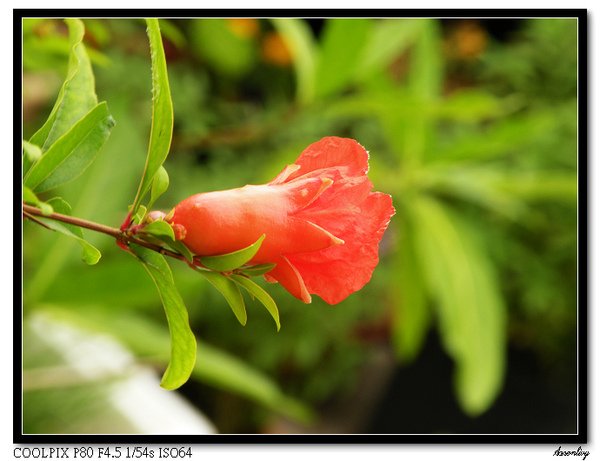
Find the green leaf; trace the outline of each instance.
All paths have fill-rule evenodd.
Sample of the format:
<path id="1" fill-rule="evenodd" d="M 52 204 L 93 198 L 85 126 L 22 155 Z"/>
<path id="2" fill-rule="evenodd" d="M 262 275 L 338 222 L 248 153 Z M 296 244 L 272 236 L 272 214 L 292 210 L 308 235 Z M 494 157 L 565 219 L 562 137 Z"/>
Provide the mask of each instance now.
<path id="1" fill-rule="evenodd" d="M 379 106 L 374 108 L 379 113 L 385 133 L 403 168 L 408 176 L 412 170 L 418 169 L 428 151 L 429 144 L 435 139 L 435 121 L 430 107 L 437 104 L 441 93 L 441 84 L 443 76 L 440 30 L 436 21 L 428 19 L 413 19 L 419 24 L 411 51 L 406 85 L 399 87 L 395 85 L 377 93 Z"/>
<path id="2" fill-rule="evenodd" d="M 415 238 L 412 228 L 405 218 L 400 232 L 401 238 L 401 250 L 397 255 L 396 267 L 394 271 L 397 276 L 397 283 L 392 284 L 391 289 L 393 294 L 394 304 L 393 340 L 397 356 L 404 361 L 412 361 L 418 354 L 422 346 L 431 321 L 431 314 L 427 304 L 426 289 L 421 267 L 421 263 L 415 250 Z"/>
<path id="3" fill-rule="evenodd" d="M 314 98 L 315 89 L 316 47 L 312 33 L 307 23 L 303 20 L 291 18 L 274 18 L 270 20 L 283 38 L 292 53 L 296 77 L 297 93 L 297 98 L 300 103 L 305 104 L 312 102 Z"/>
<path id="4" fill-rule="evenodd" d="M 165 243 L 174 250 L 181 254 L 192 264 L 194 256 L 187 246 L 181 241 L 176 240 L 172 226 L 168 223 L 161 220 L 157 220 L 143 227 L 143 228 L 140 232 L 150 235 L 157 238 L 161 241 Z"/>
<path id="5" fill-rule="evenodd" d="M 177 241 L 175 240 L 171 241 L 167 241 L 163 239 L 171 248 L 179 253 L 185 257 L 188 262 L 193 263 L 194 261 L 194 255 L 186 245 L 181 241 Z"/>
<path id="6" fill-rule="evenodd" d="M 208 268 L 220 272 L 228 272 L 238 268 L 245 264 L 253 258 L 259 250 L 262 243 L 266 236 L 264 233 L 255 243 L 247 247 L 231 253 L 217 256 L 210 256 L 200 257 L 200 260 L 203 265 Z"/>
<path id="7" fill-rule="evenodd" d="M 253 277 L 262 275 L 272 270 L 276 265 L 275 263 L 264 263 L 266 264 L 261 264 L 249 266 L 240 267 L 239 272 L 246 276 Z"/>
<path id="8" fill-rule="evenodd" d="M 169 185 L 169 177 L 166 169 L 161 165 L 156 173 L 154 178 L 152 182 L 150 202 L 148 204 L 148 208 L 151 208 L 157 199 L 168 189 Z"/>
<path id="9" fill-rule="evenodd" d="M 39 202 L 39 200 L 35 194 L 28 188 L 24 186 L 23 191 L 23 201 L 35 205 Z"/>
<path id="10" fill-rule="evenodd" d="M 261 287 L 254 282 L 247 278 L 233 273 L 230 277 L 233 281 L 245 289 L 254 297 L 260 301 L 267 310 L 274 320 L 278 331 L 280 330 L 280 322 L 278 309 L 276 303 L 268 293 Z"/>
<path id="11" fill-rule="evenodd" d="M 132 221 L 138 225 L 142 223 L 145 217 L 147 212 L 147 208 L 145 206 L 141 205 L 140 205 L 134 216 L 132 217 Z"/>
<path id="12" fill-rule="evenodd" d="M 197 269 L 198 272 L 208 280 L 211 285 L 217 289 L 224 297 L 228 303 L 239 322 L 243 325 L 245 325 L 247 321 L 247 315 L 243 298 L 237 285 L 230 279 L 219 273 Z"/>
<path id="13" fill-rule="evenodd" d="M 167 237 L 171 240 L 175 240 L 174 232 L 172 226 L 168 223 L 162 220 L 158 220 L 144 226 L 140 232 L 146 233 L 158 237 Z"/>
<path id="14" fill-rule="evenodd" d="M 115 218 L 114 211 L 123 207 L 123 200 L 130 191 L 132 178 L 138 172 L 132 159 L 142 153 L 141 161 L 143 161 L 144 149 L 147 140 L 138 128 L 138 121 L 131 117 L 131 105 L 137 101 L 130 91 L 121 88 L 111 107 L 115 119 L 121 120 L 119 128 L 111 132 L 112 142 L 107 143 L 102 155 L 97 156 L 86 175 L 85 181 L 78 181 L 70 183 L 67 188 L 74 194 L 70 201 L 78 216 L 94 216 L 97 221 L 111 222 Z M 66 239 L 55 239 L 51 245 L 45 246 L 40 242 L 29 242 L 44 247 L 42 252 L 38 246 L 39 257 L 36 261 L 35 267 L 31 267 L 31 273 L 26 286 L 28 300 L 31 305 L 44 299 L 56 281 L 64 271 L 72 252 L 70 242 Z M 98 242 L 114 248 L 114 241 L 97 234 Z M 131 152 L 131 158 L 124 161 L 123 152 Z"/>
<path id="15" fill-rule="evenodd" d="M 83 232 L 80 227 L 46 218 L 38 217 L 38 219 L 51 229 L 76 239 L 82 248 L 82 260 L 89 265 L 94 265 L 100 260 L 101 256 L 100 251 L 84 239 Z M 55 197 L 48 201 L 48 203 L 55 212 L 66 215 L 70 215 L 71 211 L 70 205 L 60 197 Z"/>
<path id="16" fill-rule="evenodd" d="M 72 126 L 93 108 L 97 105 L 97 98 L 94 87 L 94 77 L 89 58 L 83 43 L 84 29 L 83 23 L 77 19 L 65 19 L 69 30 L 69 40 L 71 48 L 67 76 L 60 91 L 56 102 L 46 122 L 30 139 L 31 143 L 42 147 L 42 151 L 46 151 L 60 138 L 70 130 Z"/>
<path id="17" fill-rule="evenodd" d="M 190 328 L 187 310 L 174 282 L 170 267 L 163 256 L 153 251 L 131 243 L 130 248 L 141 262 L 157 287 L 167 318 L 171 340 L 171 352 L 170 361 L 161 381 L 161 386 L 166 389 L 171 390 L 178 388 L 188 380 L 193 369 L 196 359 L 196 339 Z"/>
<path id="18" fill-rule="evenodd" d="M 350 83 L 359 64 L 362 52 L 373 25 L 373 21 L 369 19 L 327 19 L 316 69 L 315 84 L 315 96 L 324 97 L 343 89 Z"/>
<path id="19" fill-rule="evenodd" d="M 150 43 L 152 67 L 152 123 L 147 156 L 143 174 L 132 208 L 134 214 L 151 186 L 155 176 L 165 160 L 169 152 L 172 136 L 174 119 L 172 102 L 168 77 L 166 61 L 159 27 L 157 19 L 146 19 L 147 27 L 147 33 Z"/>
<path id="20" fill-rule="evenodd" d="M 33 163 L 38 160 L 42 156 L 42 152 L 40 147 L 31 143 L 27 141 L 23 140 L 22 142 L 23 146 L 23 152 L 30 162 Z"/>
<path id="21" fill-rule="evenodd" d="M 423 197 L 410 202 L 411 219 L 414 220 L 418 259 L 422 264 L 429 288 L 437 305 L 441 338 L 445 349 L 456 363 L 455 386 L 459 402 L 464 411 L 471 415 L 477 415 L 489 408 L 501 389 L 505 370 L 506 310 L 498 285 L 498 281 L 491 262 L 478 241 L 476 231 L 433 199 Z"/>
<path id="22" fill-rule="evenodd" d="M 360 60 L 358 65 L 356 77 L 360 80 L 377 71 L 383 71 L 399 56 L 408 48 L 415 39 L 423 25 L 423 21 L 416 19 L 390 19 L 377 22 L 372 32 L 366 45 L 362 51 Z"/>
<path id="23" fill-rule="evenodd" d="M 50 147 L 38 162 L 34 164 L 25 177 L 24 183 L 34 191 L 41 192 L 52 189 L 77 177 L 89 166 L 100 149 L 107 139 L 115 123 L 108 111 L 107 105 L 104 101 L 96 106 Z"/>
<path id="24" fill-rule="evenodd" d="M 100 251 L 84 239 L 83 230 L 77 226 L 65 223 L 61 223 L 75 235 L 78 239 L 78 241 L 82 248 L 82 257 L 83 261 L 90 265 L 93 265 L 97 263 L 101 257 Z M 71 206 L 66 201 L 59 197 L 56 197 L 49 200 L 48 203 L 54 210 L 56 212 L 67 215 L 71 215 Z"/>
<path id="25" fill-rule="evenodd" d="M 434 103 L 440 96 L 442 87 L 443 69 L 443 60 L 441 50 L 442 43 L 438 23 L 434 20 L 422 20 L 423 23 L 412 51 L 408 83 L 411 95 L 415 101 L 412 113 L 403 119 L 405 123 L 404 132 L 404 141 L 402 151 L 402 155 L 408 165 L 419 164 L 424 156 L 426 151 L 427 141 L 432 137 L 433 121 L 427 110 L 428 106 Z"/>
<path id="26" fill-rule="evenodd" d="M 23 140 L 23 157 L 22 174 L 25 175 L 32 165 L 41 158 L 42 152 L 40 147 L 27 141 Z"/>
<path id="27" fill-rule="evenodd" d="M 440 96 L 442 88 L 443 70 L 443 60 L 441 46 L 442 45 L 439 25 L 436 20 L 428 19 L 422 21 L 421 27 L 415 43 L 411 58 L 410 72 L 408 76 L 411 91 L 424 102 L 435 100 Z"/>
<path id="28" fill-rule="evenodd" d="M 54 211 L 51 205 L 42 201 L 37 197 L 33 191 L 27 187 L 23 186 L 23 201 L 27 203 L 31 204 L 37 207 L 41 210 L 44 215 L 50 215 Z"/>

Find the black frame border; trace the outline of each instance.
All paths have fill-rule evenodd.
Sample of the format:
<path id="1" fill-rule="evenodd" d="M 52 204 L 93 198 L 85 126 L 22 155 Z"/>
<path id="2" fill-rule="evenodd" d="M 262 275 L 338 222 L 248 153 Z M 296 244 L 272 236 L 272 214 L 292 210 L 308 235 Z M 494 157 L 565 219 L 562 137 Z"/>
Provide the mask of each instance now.
<path id="1" fill-rule="evenodd" d="M 352 444 L 584 444 L 589 441 L 588 425 L 589 419 L 589 321 L 588 291 L 589 269 L 588 245 L 589 235 L 588 202 L 589 192 L 589 173 L 588 129 L 589 117 L 588 98 L 589 94 L 588 79 L 588 9 L 186 9 L 13 9 L 13 95 L 22 95 L 22 19 L 28 17 L 136 18 L 143 17 L 176 18 L 209 17 L 239 17 L 262 18 L 276 17 L 315 18 L 346 17 L 350 18 L 369 17 L 377 18 L 398 17 L 414 18 L 425 17 L 446 19 L 461 18 L 576 18 L 578 22 L 578 338 L 578 434 L 323 434 L 271 435 L 249 434 L 189 435 L 29 434 L 22 433 L 22 282 L 23 278 L 22 263 L 23 240 L 22 235 L 22 208 L 17 199 L 22 195 L 20 161 L 22 130 L 22 107 L 20 97 L 14 96 L 13 107 L 14 133 L 13 140 L 14 210 L 13 233 L 13 275 L 18 276 L 15 280 L 13 308 L 13 444 L 73 444 L 78 443 L 101 444 L 158 444 L 162 445 L 185 444 L 312 444 L 321 445 Z"/>

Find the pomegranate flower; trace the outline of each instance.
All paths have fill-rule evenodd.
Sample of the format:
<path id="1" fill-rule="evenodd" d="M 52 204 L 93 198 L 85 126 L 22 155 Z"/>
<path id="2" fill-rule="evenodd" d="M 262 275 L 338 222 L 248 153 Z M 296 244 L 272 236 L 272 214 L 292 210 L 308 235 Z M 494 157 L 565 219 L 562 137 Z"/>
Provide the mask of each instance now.
<path id="1" fill-rule="evenodd" d="M 182 225 L 187 231 L 183 241 L 190 250 L 200 256 L 218 255 L 235 251 L 252 244 L 262 235 L 267 235 L 251 263 L 276 263 L 275 267 L 264 276 L 270 282 L 278 282 L 295 297 L 306 303 L 311 303 L 311 294 L 316 294 L 330 304 L 336 304 L 364 286 L 369 281 L 378 261 L 378 246 L 393 214 L 392 198 L 387 194 L 371 191 L 373 186 L 366 174 L 368 170 L 368 153 L 358 142 L 347 138 L 326 137 L 306 148 L 294 164 L 287 166 L 274 180 L 264 185 L 249 185 L 236 189 L 196 194 L 184 200 L 174 208 L 171 223 Z"/>

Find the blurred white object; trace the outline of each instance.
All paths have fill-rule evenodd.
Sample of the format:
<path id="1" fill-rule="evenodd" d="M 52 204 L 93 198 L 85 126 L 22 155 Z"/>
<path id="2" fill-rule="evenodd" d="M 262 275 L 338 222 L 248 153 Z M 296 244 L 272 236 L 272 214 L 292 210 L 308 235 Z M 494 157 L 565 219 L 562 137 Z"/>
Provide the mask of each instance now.
<path id="1" fill-rule="evenodd" d="M 27 326 L 30 330 L 44 346 L 58 354 L 64 363 L 58 367 L 31 368 L 24 371 L 23 387 L 26 391 L 62 388 L 87 384 L 107 384 L 107 403 L 127 421 L 131 434 L 215 434 L 216 430 L 213 424 L 199 411 L 176 392 L 164 390 L 160 385 L 160 381 L 152 367 L 140 365 L 132 354 L 109 336 L 95 334 L 79 329 L 70 323 L 62 322 L 42 312 L 38 312 L 28 318 Z"/>

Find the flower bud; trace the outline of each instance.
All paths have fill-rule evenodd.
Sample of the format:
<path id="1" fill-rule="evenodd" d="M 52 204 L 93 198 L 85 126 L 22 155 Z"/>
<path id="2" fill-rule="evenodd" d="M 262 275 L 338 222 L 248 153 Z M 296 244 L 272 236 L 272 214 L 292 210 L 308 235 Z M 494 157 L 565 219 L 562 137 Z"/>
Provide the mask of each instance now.
<path id="1" fill-rule="evenodd" d="M 267 235 L 251 263 L 276 263 L 275 267 L 264 276 L 268 281 L 278 282 L 295 297 L 307 303 L 311 302 L 311 294 L 316 294 L 330 304 L 336 304 L 364 286 L 369 281 L 378 261 L 378 245 L 394 213 L 391 196 L 371 190 L 373 186 L 366 175 L 368 168 L 368 152 L 353 139 L 326 137 L 305 149 L 293 165 L 288 165 L 274 180 L 264 185 L 249 185 L 236 189 L 196 194 L 184 200 L 175 207 L 170 223 L 182 225 L 187 231 L 182 241 L 197 255 L 208 256 L 229 253 L 253 244 L 262 234 Z"/>
<path id="2" fill-rule="evenodd" d="M 143 220 L 147 223 L 149 223 L 164 219 L 166 215 L 164 212 L 158 210 L 155 210 L 148 212 Z"/>
<path id="3" fill-rule="evenodd" d="M 184 240 L 187 234 L 187 230 L 183 225 L 179 224 L 173 224 L 172 226 L 176 242 L 177 241 Z"/>

